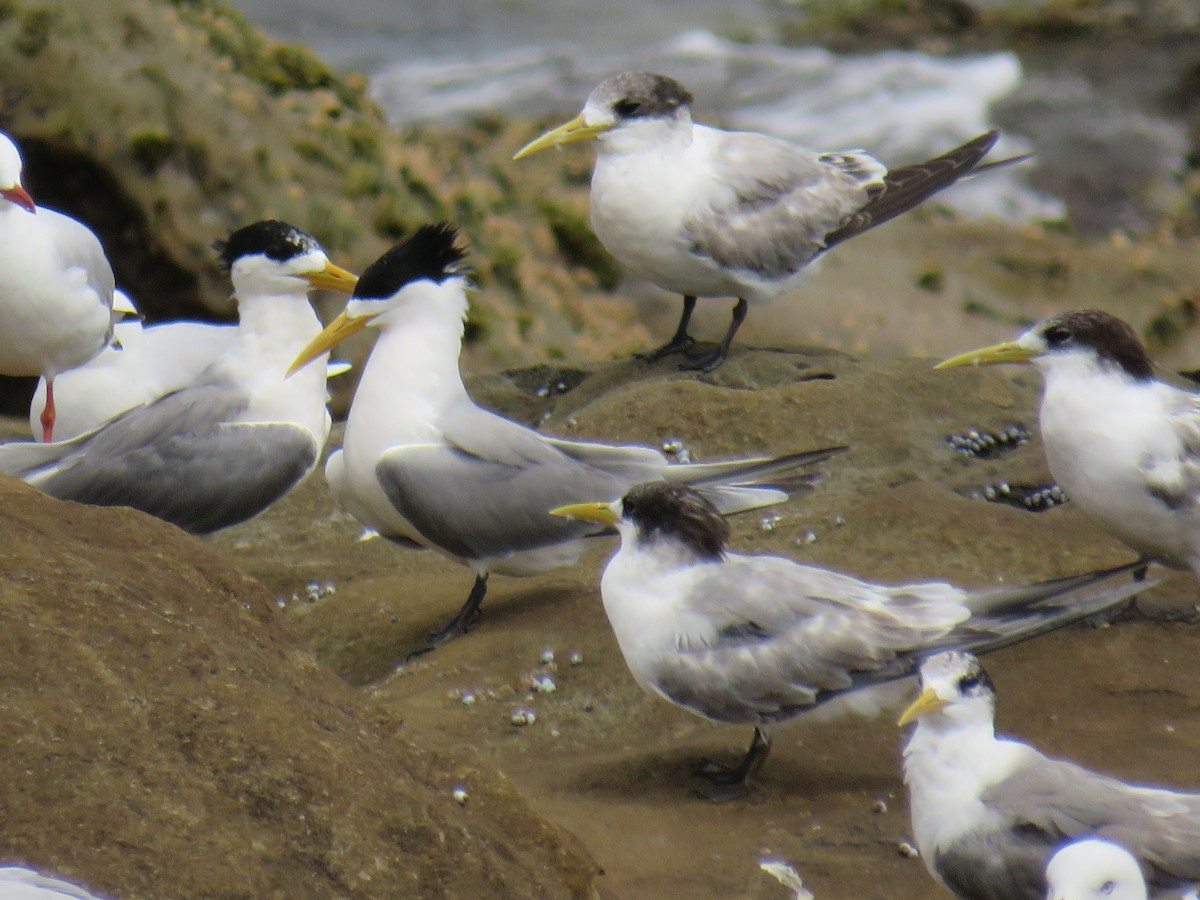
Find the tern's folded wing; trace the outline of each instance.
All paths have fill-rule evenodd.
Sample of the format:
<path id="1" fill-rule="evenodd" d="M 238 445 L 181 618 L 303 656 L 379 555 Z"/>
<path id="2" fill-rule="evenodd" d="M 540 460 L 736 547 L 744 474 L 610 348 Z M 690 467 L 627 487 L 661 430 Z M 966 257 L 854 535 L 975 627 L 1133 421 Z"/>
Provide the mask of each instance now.
<path id="1" fill-rule="evenodd" d="M 1156 883 L 1200 880 L 1200 795 L 1131 786 L 1065 761 L 1047 758 L 1033 751 L 1028 764 L 1021 766 L 1009 777 L 983 792 L 982 802 L 1018 826 L 1037 830 L 1057 840 L 1093 835 L 1119 843 L 1154 869 L 1150 880 Z"/>
<path id="2" fill-rule="evenodd" d="M 771 281 L 794 274 L 825 247 L 825 236 L 869 201 L 873 187 L 881 187 L 886 168 L 868 155 L 855 151 L 821 154 L 764 135 L 734 131 L 717 138 L 713 174 L 724 190 L 715 196 L 711 207 L 700 210 L 683 223 L 693 252 L 727 268 L 750 272 Z"/>
<path id="3" fill-rule="evenodd" d="M 664 695 L 713 719 L 736 722 L 789 717 L 853 688 L 909 675 L 917 661 L 911 651 L 951 631 L 967 615 L 958 590 L 946 584 L 913 585 L 903 589 L 884 589 L 847 576 L 774 557 L 742 557 L 726 561 L 693 584 L 677 611 L 681 630 L 692 624 L 692 630 L 673 637 L 674 651 L 662 654 L 651 679 Z"/>
<path id="4" fill-rule="evenodd" d="M 492 558 L 581 538 L 603 530 L 598 527 L 553 516 L 548 511 L 562 505 L 622 495 L 628 482 L 557 453 L 545 461 L 509 463 L 479 456 L 460 448 L 439 443 L 391 448 L 382 455 L 376 466 L 376 475 L 391 503 L 427 540 L 454 555 L 466 560 Z"/>
<path id="5" fill-rule="evenodd" d="M 314 465 L 320 449 L 309 430 L 287 422 L 238 423 L 233 420 L 245 408 L 245 398 L 238 393 L 215 385 L 183 390 L 124 414 L 97 430 L 71 442 L 71 450 L 46 469 L 24 474 L 26 480 L 53 496 L 90 504 L 130 506 L 169 521 L 188 531 L 201 534 L 231 525 L 257 514 L 293 487 Z"/>

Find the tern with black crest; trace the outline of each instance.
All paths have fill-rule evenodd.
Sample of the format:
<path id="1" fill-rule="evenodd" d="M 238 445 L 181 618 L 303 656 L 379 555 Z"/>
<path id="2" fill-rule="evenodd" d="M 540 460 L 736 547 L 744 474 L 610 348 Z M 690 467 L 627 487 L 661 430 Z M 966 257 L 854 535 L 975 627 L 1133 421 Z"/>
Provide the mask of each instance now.
<path id="1" fill-rule="evenodd" d="M 727 514 L 786 501 L 790 490 L 804 485 L 809 477 L 795 472 L 845 448 L 710 463 L 671 465 L 661 452 L 647 447 L 570 441 L 547 436 L 478 407 L 467 394 L 458 366 L 468 301 L 464 256 L 454 229 L 447 225 L 424 225 L 365 270 L 346 309 L 293 362 L 293 371 L 367 325 L 380 332 L 365 366 L 346 424 L 343 447 L 329 458 L 325 474 L 335 496 L 360 521 L 398 543 L 435 550 L 472 570 L 476 583 L 458 614 L 443 628 L 428 637 L 427 650 L 465 632 L 477 616 L 491 574 L 528 576 L 573 563 L 603 526 L 551 517 L 549 509 L 600 495 L 618 496 L 639 480 L 670 479 L 695 483 Z"/>
<path id="2" fill-rule="evenodd" d="M 268 220 L 239 229 L 217 247 L 230 273 L 240 314 L 236 340 L 190 386 L 133 409 L 94 430 L 69 440 L 43 444 L 15 443 L 0 446 L 0 472 L 17 476 L 57 498 L 99 505 L 132 507 L 165 519 L 192 533 L 203 534 L 249 519 L 283 496 L 314 468 L 329 432 L 324 364 L 292 380 L 284 377 L 290 361 L 322 328 L 307 295 L 312 287 L 351 292 L 356 277 L 332 264 L 316 240 L 287 223 Z"/>
<path id="3" fill-rule="evenodd" d="M 1146 557 L 1200 574 L 1200 396 L 1157 379 L 1149 354 L 1133 329 L 1119 318 L 1098 310 L 1077 310 L 1053 316 L 1025 332 L 1016 340 L 965 353 L 938 364 L 937 369 L 1005 363 L 1032 363 L 1042 374 L 1045 383 L 1039 413 L 1041 434 L 1049 469 L 1068 499 L 1112 534 Z"/>
<path id="4" fill-rule="evenodd" d="M 684 298 L 682 315 L 672 340 L 645 356 L 652 361 L 670 353 L 688 353 L 694 342 L 687 329 L 698 297 L 736 297 L 731 324 L 715 351 L 688 356 L 680 368 L 710 371 L 721 365 L 750 305 L 764 303 L 797 286 L 803 269 L 826 250 L 903 213 L 967 175 L 1016 160 L 980 165 L 999 135 L 993 130 L 928 161 L 891 170 L 862 150 L 819 152 L 759 133 L 730 132 L 692 122 L 692 96 L 680 82 L 658 73 L 629 72 L 607 78 L 593 90 L 579 116 L 524 146 L 514 160 L 557 146 L 584 141 L 597 142 L 597 158 L 591 184 L 591 221 L 598 239 L 628 271 Z"/>
<path id="5" fill-rule="evenodd" d="M 617 528 L 622 545 L 605 567 L 600 587 L 604 607 L 632 675 L 645 690 L 712 721 L 755 726 L 753 742 L 739 765 L 707 765 L 701 770 L 718 784 L 704 795 L 717 802 L 744 795 L 770 751 L 772 727 L 797 716 L 873 715 L 903 700 L 904 683 L 924 655 L 945 647 L 964 647 L 983 652 L 1025 640 L 1128 600 L 1139 588 L 1120 579 L 1130 566 L 1023 586 L 968 591 L 940 581 L 886 586 L 778 556 L 736 554 L 728 548 L 729 527 L 715 506 L 688 485 L 660 482 L 635 486 L 620 500 L 568 506 L 554 511 L 558 515 Z"/>
<path id="6" fill-rule="evenodd" d="M 995 736 L 994 722 L 997 694 L 987 673 L 971 653 L 954 651 L 935 654 L 922 662 L 919 674 L 922 693 L 900 717 L 900 725 L 916 723 L 904 749 L 905 780 L 909 789 L 913 834 L 929 873 L 962 900 L 1043 900 L 1046 892 L 1044 874 L 1050 857 L 1066 842 L 1093 837 L 1115 842 L 1132 854 L 1145 873 L 1152 897 L 1179 897 L 1200 879 L 1200 794 L 1128 784 L 1062 760 L 1046 757 L 1028 744 Z"/>

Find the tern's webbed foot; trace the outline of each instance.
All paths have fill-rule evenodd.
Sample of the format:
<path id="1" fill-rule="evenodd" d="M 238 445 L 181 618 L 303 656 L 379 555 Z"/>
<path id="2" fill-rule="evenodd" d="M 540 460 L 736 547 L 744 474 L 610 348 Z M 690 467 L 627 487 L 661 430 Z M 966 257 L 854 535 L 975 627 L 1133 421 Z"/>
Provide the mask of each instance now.
<path id="1" fill-rule="evenodd" d="M 687 358 L 677 367 L 682 371 L 699 371 L 707 373 L 715 370 L 725 361 L 727 354 L 727 348 L 719 345 L 715 350 L 706 353 L 688 354 Z"/>
<path id="2" fill-rule="evenodd" d="M 665 344 L 648 352 L 635 354 L 635 358 L 648 363 L 652 363 L 669 355 L 685 353 L 695 344 L 694 338 L 686 334 L 682 336 L 677 335 Z"/>
<path id="3" fill-rule="evenodd" d="M 732 765 L 711 759 L 704 759 L 693 767 L 693 774 L 718 784 L 728 784 L 744 780 L 746 774 L 742 765 Z"/>
<path id="4" fill-rule="evenodd" d="M 737 781 L 726 784 L 715 784 L 705 789 L 698 789 L 693 792 L 696 796 L 715 804 L 721 804 L 740 799 L 749 795 L 753 789 L 746 781 Z"/>

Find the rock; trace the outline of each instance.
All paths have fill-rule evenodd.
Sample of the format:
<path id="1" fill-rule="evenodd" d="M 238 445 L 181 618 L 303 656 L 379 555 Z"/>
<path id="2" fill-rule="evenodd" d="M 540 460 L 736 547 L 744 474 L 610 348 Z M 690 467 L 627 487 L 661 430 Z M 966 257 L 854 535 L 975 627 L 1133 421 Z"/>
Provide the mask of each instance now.
<path id="1" fill-rule="evenodd" d="M 576 897 L 589 895 L 596 867 L 576 843 L 531 812 L 503 775 L 456 746 L 433 746 L 406 731 L 402 712 L 375 705 L 319 665 L 266 590 L 199 541 L 152 518 L 127 510 L 89 508 L 52 500 L 11 479 L 0 478 L 5 538 L 0 548 L 0 678 L 5 726 L 0 735 L 7 776 L 0 781 L 0 807 L 4 812 L 3 856 L 54 871 L 113 897 L 333 897 L 460 896 Z M 472 785 L 469 810 L 453 802 L 451 789 L 460 782 Z"/>

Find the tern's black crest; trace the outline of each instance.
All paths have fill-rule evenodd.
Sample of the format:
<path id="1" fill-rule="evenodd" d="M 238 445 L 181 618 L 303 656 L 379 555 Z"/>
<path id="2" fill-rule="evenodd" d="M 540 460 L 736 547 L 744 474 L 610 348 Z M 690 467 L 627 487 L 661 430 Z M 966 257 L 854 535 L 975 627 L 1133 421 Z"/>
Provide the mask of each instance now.
<path id="1" fill-rule="evenodd" d="M 1148 380 L 1153 378 L 1153 365 L 1144 346 L 1133 328 L 1121 319 L 1099 310 L 1075 310 L 1058 315 L 1046 321 L 1038 331 L 1050 350 L 1082 346 L 1092 348 L 1102 360 L 1117 367 L 1136 380 Z"/>
<path id="2" fill-rule="evenodd" d="M 681 483 L 660 481 L 635 485 L 622 499 L 623 516 L 636 524 L 640 540 L 653 540 L 661 536 L 679 540 L 699 556 L 709 559 L 718 559 L 723 557 L 729 535 L 729 526 L 716 507 L 695 489 Z"/>
<path id="3" fill-rule="evenodd" d="M 226 270 L 230 269 L 235 261 L 243 257 L 260 254 L 279 262 L 322 248 L 314 238 L 290 224 L 277 220 L 263 220 L 234 231 L 228 239 L 215 241 L 212 247 L 218 252 L 222 264 Z"/>
<path id="4" fill-rule="evenodd" d="M 638 118 L 671 117 L 681 107 L 690 106 L 694 98 L 681 83 L 671 78 L 660 74 L 643 72 L 632 72 L 613 76 L 601 83 L 593 93 L 593 98 L 598 104 L 611 106 L 618 119 L 626 120 Z"/>
<path id="5" fill-rule="evenodd" d="M 406 285 L 419 280 L 428 280 L 440 283 L 449 277 L 462 273 L 462 264 L 467 252 L 458 245 L 458 235 L 453 226 L 445 223 L 420 226 L 414 233 L 397 244 L 364 270 L 357 284 L 354 294 L 355 299 L 388 299 Z"/>

